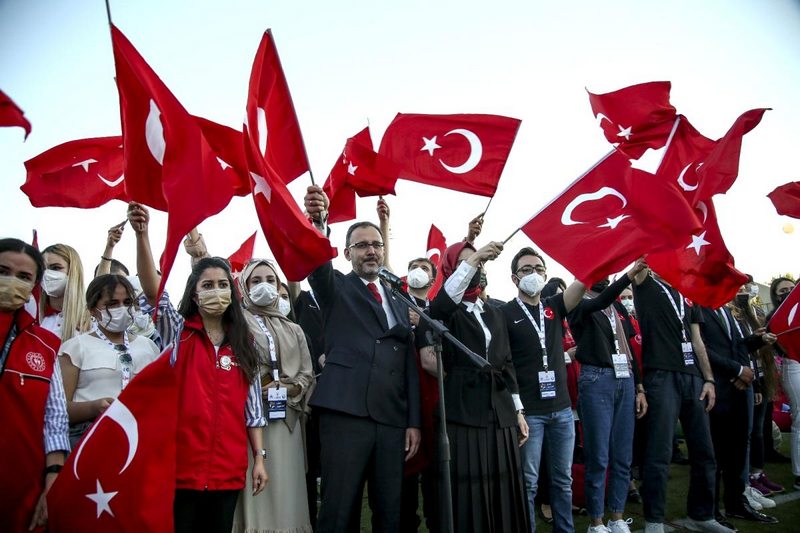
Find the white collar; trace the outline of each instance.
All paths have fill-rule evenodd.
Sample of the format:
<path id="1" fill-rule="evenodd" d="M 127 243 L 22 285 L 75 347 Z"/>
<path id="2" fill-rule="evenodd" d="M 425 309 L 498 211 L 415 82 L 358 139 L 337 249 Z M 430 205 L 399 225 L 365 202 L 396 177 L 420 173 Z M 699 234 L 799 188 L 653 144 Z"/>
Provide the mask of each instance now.
<path id="1" fill-rule="evenodd" d="M 479 313 L 484 313 L 484 304 L 482 299 L 477 298 L 475 302 L 471 302 L 467 301 L 462 302 L 466 307 L 467 312 L 472 313 L 474 309 L 478 308 L 477 309 Z"/>

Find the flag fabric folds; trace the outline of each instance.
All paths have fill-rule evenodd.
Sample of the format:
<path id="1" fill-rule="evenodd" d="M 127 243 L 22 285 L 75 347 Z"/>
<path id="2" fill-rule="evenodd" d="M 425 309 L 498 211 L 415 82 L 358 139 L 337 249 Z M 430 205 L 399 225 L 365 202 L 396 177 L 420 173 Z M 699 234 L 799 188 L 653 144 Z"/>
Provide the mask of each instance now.
<path id="1" fill-rule="evenodd" d="M 788 216 L 795 218 L 800 218 L 800 182 L 792 182 L 779 186 L 767 195 L 770 200 L 773 204 L 778 214 Z"/>
<path id="2" fill-rule="evenodd" d="M 797 312 L 800 308 L 800 291 L 796 287 L 786 298 L 777 309 L 767 325 L 767 330 L 778 336 L 777 341 L 788 357 L 800 362 L 800 313 Z"/>
<path id="3" fill-rule="evenodd" d="M 24 117 L 24 113 L 4 92 L 0 91 L 0 127 L 22 127 L 25 131 L 25 138 L 26 140 L 31 131 L 31 123 Z"/>
<path id="4" fill-rule="evenodd" d="M 439 228 L 432 224 L 428 233 L 426 249 L 426 257 L 436 266 L 437 274 L 428 292 L 428 299 L 431 300 L 436 296 L 443 283 L 443 274 L 441 268 L 441 263 L 443 254 L 447 247 L 445 237 Z"/>
<path id="5" fill-rule="evenodd" d="M 245 266 L 253 256 L 255 241 L 257 232 L 254 232 L 249 238 L 245 240 L 239 248 L 227 258 L 232 272 L 235 277 L 242 272 Z"/>

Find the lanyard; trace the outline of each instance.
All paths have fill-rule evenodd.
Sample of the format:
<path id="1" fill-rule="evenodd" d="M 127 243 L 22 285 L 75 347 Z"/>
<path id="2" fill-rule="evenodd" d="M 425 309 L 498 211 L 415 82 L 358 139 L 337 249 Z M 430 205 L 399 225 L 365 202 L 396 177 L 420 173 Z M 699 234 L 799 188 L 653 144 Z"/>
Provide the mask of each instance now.
<path id="1" fill-rule="evenodd" d="M 13 324 L 8 333 L 8 336 L 0 354 L 0 374 L 3 370 L 13 342 L 17 336 L 18 333 L 16 324 Z"/>
<path id="2" fill-rule="evenodd" d="M 118 345 L 111 342 L 103 332 L 100 327 L 96 327 L 95 332 L 100 339 L 104 341 L 114 350 L 118 353 L 121 366 L 121 389 L 124 390 L 129 383 L 132 377 L 132 358 L 129 349 L 129 340 L 127 331 L 123 332 L 123 340 L 124 352 L 119 353 Z"/>
<path id="3" fill-rule="evenodd" d="M 618 339 L 617 334 L 617 328 L 615 312 L 610 306 L 602 311 L 608 320 L 612 331 L 616 353 L 620 353 L 620 348 Z"/>
<path id="4" fill-rule="evenodd" d="M 674 298 L 669 290 L 659 281 L 654 279 L 654 280 L 661 288 L 665 294 L 668 298 L 671 304 L 680 323 L 684 342 L 687 342 L 686 330 L 685 328 L 684 319 L 685 313 L 684 302 L 682 298 L 679 298 L 680 306 L 680 312 Z"/>
<path id="5" fill-rule="evenodd" d="M 518 296 L 516 300 L 519 305 L 536 331 L 538 335 L 542 353 L 543 368 L 546 372 L 548 369 L 548 361 L 546 344 L 545 339 L 545 327 L 543 307 L 541 300 L 538 305 L 540 321 L 541 327 L 536 323 L 526 306 Z"/>
<path id="6" fill-rule="evenodd" d="M 270 357 L 272 364 L 273 381 L 278 385 L 280 376 L 279 373 L 276 351 L 274 339 L 261 316 L 255 315 L 256 320 L 262 330 L 266 336 L 269 344 Z"/>

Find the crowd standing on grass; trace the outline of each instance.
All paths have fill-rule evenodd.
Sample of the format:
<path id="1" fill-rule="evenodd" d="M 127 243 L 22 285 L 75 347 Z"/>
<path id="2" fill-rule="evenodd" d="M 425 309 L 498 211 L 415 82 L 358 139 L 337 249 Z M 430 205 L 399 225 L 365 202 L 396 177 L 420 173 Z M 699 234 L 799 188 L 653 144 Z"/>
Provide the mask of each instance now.
<path id="1" fill-rule="evenodd" d="M 14 238 L 0 239 L 0 411 L 7 434 L 0 445 L 2 480 L 15 479 L 0 489 L 0 529 L 13 532 L 47 526 L 46 493 L 91 425 L 166 347 L 179 383 L 174 531 L 269 532 L 359 531 L 363 491 L 367 490 L 374 532 L 441 530 L 443 508 L 439 462 L 435 338 L 419 313 L 404 306 L 379 274 L 388 263 L 389 206 L 378 202 L 378 224 L 364 221 L 351 225 L 344 236 L 332 235 L 326 219 L 328 198 L 321 188 L 311 186 L 303 199 L 306 213 L 323 236 L 342 240 L 350 272 L 339 272 L 327 261 L 308 277 L 309 290 L 284 282 L 274 261 L 250 257 L 236 273 L 227 260 L 212 256 L 196 230 L 184 242 L 193 266 L 177 308 L 168 292 L 159 292 L 160 277 L 149 244 L 149 211 L 141 204 L 130 202 L 126 219 L 136 236 L 137 264 L 126 266 L 112 257 L 126 224 L 112 226 L 93 279 L 86 281 L 82 258 L 66 243 L 39 249 Z M 713 310 L 693 303 L 648 267 L 645 256 L 620 276 L 590 285 L 548 278 L 546 259 L 532 247 L 514 250 L 509 280 L 491 279 L 491 284 L 513 283 L 517 295 L 507 303 L 488 297 L 485 264 L 508 252 L 499 240 L 479 245 L 483 218 L 469 222 L 467 237 L 443 251 L 439 263 L 425 257 L 393 259 L 407 266 L 406 289 L 424 313 L 445 323 L 454 336 L 486 362 L 482 368 L 445 339 L 442 354 L 454 532 L 535 532 L 537 515 L 559 532 L 574 530 L 573 515 L 580 510 L 589 515 L 589 533 L 629 533 L 628 502 L 643 503 L 646 533 L 664 531 L 670 463 L 675 460 L 674 437 L 679 422 L 689 451 L 688 528 L 725 533 L 748 521 L 773 524 L 771 495 L 785 490 L 769 478 L 768 461 L 790 461 L 800 490 L 800 363 L 786 357 L 778 338 L 764 328 L 774 311 L 795 287 L 785 276 L 771 281 L 768 313 L 751 278 L 729 303 Z M 782 388 L 792 408 L 791 458 L 780 456 L 772 445 L 772 406 Z M 443 282 L 438 293 L 430 290 L 438 278 Z"/>

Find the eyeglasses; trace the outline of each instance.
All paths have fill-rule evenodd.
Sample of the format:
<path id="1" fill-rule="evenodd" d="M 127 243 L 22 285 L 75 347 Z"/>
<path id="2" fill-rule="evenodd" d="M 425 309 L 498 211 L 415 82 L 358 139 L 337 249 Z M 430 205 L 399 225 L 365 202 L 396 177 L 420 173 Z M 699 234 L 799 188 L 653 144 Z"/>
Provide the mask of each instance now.
<path id="1" fill-rule="evenodd" d="M 528 265 L 522 267 L 517 270 L 516 274 L 521 274 L 525 276 L 529 275 L 535 272 L 539 274 L 545 274 L 547 269 L 543 265 L 539 265 L 533 266 Z"/>
<path id="2" fill-rule="evenodd" d="M 132 362 L 132 358 L 127 348 L 124 344 L 115 344 L 113 348 L 119 352 L 119 357 L 121 364 L 129 364 Z"/>
<path id="3" fill-rule="evenodd" d="M 384 249 L 384 243 L 379 241 L 371 242 L 362 241 L 362 242 L 353 243 L 348 248 L 353 248 L 359 250 L 366 250 L 371 247 L 376 250 Z"/>

